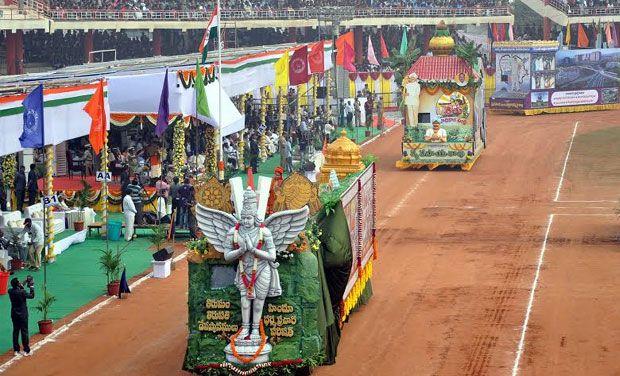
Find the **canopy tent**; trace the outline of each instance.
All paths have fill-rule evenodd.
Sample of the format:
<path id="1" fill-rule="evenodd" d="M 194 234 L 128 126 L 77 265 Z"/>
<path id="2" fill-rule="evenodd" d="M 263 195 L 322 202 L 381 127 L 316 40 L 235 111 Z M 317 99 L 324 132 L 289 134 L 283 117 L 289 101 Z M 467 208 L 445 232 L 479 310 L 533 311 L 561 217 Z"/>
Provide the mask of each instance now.
<path id="1" fill-rule="evenodd" d="M 169 83 L 170 113 L 175 115 L 196 116 L 194 87 L 185 88 L 182 81 L 183 73 L 194 69 L 197 54 L 173 57 L 159 57 L 115 62 L 99 63 L 67 68 L 52 72 L 0 78 L 0 92 L 8 92 L 8 96 L 0 97 L 0 132 L 4 135 L 0 139 L 0 156 L 21 151 L 18 139 L 22 131 L 22 101 L 25 95 L 14 95 L 42 82 L 46 87 L 64 85 L 68 86 L 45 90 L 45 113 L 46 129 L 53 130 L 46 133 L 46 142 L 55 144 L 89 134 L 90 119 L 82 109 L 94 91 L 94 86 L 84 85 L 102 77 L 108 81 L 110 114 L 154 115 L 158 112 L 159 102 L 165 71 L 169 69 Z M 274 84 L 275 80 L 274 64 L 285 52 L 298 47 L 292 44 L 225 51 L 224 57 L 229 59 L 222 62 L 222 137 L 243 130 L 244 118 L 228 97 L 244 94 Z M 207 96 L 212 117 L 200 119 L 219 128 L 219 114 L 218 83 L 214 82 L 206 85 Z M 332 42 L 327 40 L 324 44 L 325 71 L 332 68 Z"/>
<path id="2" fill-rule="evenodd" d="M 44 89 L 44 107 L 45 145 L 56 145 L 68 140 L 88 135 L 90 131 L 91 119 L 83 109 L 86 104 L 96 89 L 97 83 L 70 87 Z M 20 144 L 19 139 L 23 130 L 23 109 L 22 102 L 27 94 L 0 97 L 0 156 L 18 152 L 23 150 Z M 107 95 L 105 101 L 107 114 L 110 114 Z M 108 89 L 106 85 L 104 90 Z"/>

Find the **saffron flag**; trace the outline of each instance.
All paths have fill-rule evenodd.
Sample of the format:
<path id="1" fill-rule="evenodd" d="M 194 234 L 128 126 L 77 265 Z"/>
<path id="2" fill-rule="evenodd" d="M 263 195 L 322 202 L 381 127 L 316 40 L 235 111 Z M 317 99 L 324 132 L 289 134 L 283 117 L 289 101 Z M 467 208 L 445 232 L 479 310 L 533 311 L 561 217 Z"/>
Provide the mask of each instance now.
<path id="1" fill-rule="evenodd" d="M 157 120 L 155 132 L 158 137 L 162 136 L 168 126 L 168 121 L 170 113 L 169 108 L 169 102 L 168 79 L 168 69 L 166 69 L 164 81 L 161 94 Z"/>
<path id="2" fill-rule="evenodd" d="M 605 32 L 608 48 L 613 48 L 614 46 L 614 42 L 613 40 L 611 27 L 610 23 L 607 23 L 605 27 Z"/>
<path id="3" fill-rule="evenodd" d="M 276 88 L 280 90 L 284 94 L 287 92 L 289 84 L 289 52 L 287 49 L 278 60 L 274 63 L 275 75 L 275 84 Z"/>
<path id="4" fill-rule="evenodd" d="M 196 101 L 196 107 L 197 115 L 201 115 L 205 117 L 210 117 L 211 113 L 208 104 L 204 82 L 204 80 L 199 62 L 197 60 L 196 67 L 195 83 Z"/>
<path id="5" fill-rule="evenodd" d="M 578 24 L 578 38 L 577 47 L 580 48 L 588 48 L 589 46 L 589 40 L 587 36 L 586 32 L 582 24 Z"/>
<path id="6" fill-rule="evenodd" d="M 568 46 L 570 46 L 571 40 L 571 29 L 570 20 L 569 20 L 566 27 L 565 45 Z"/>
<path id="7" fill-rule="evenodd" d="M 310 68 L 310 73 L 320 73 L 324 72 L 324 41 L 320 41 L 312 45 L 311 50 L 308 56 L 308 60 Z"/>
<path id="8" fill-rule="evenodd" d="M 376 57 L 374 49 L 370 36 L 368 38 L 368 48 L 367 57 L 369 64 L 374 65 L 380 65 Z"/>
<path id="9" fill-rule="evenodd" d="M 100 80 L 98 84 L 97 89 L 83 109 L 91 118 L 91 124 L 89 136 L 89 140 L 94 152 L 98 155 L 105 144 L 107 137 L 107 120 L 104 101 L 104 91 L 103 80 Z"/>
<path id="10" fill-rule="evenodd" d="M 401 56 L 403 56 L 407 53 L 408 47 L 407 30 L 406 26 L 403 30 L 402 38 L 401 39 L 400 50 L 399 52 Z"/>
<path id="11" fill-rule="evenodd" d="M 382 35 L 380 37 L 381 56 L 383 60 L 389 58 L 389 54 L 387 46 L 385 41 Z"/>
<path id="12" fill-rule="evenodd" d="M 290 59 L 289 66 L 289 79 L 291 85 L 297 85 L 306 83 L 309 81 L 308 62 L 308 49 L 306 45 L 304 45 L 301 47 L 296 49 Z"/>
<path id="13" fill-rule="evenodd" d="M 23 131 L 19 139 L 22 148 L 40 148 L 44 146 L 44 112 L 43 89 L 43 85 L 39 85 L 26 97 L 22 103 L 24 109 L 23 116 Z"/>
<path id="14" fill-rule="evenodd" d="M 351 48 L 355 51 L 354 34 L 352 31 L 350 31 L 337 38 L 336 43 L 337 54 L 336 61 L 336 65 L 344 65 L 344 52 L 345 42 Z"/>
<path id="15" fill-rule="evenodd" d="M 208 52 L 208 44 L 216 39 L 217 39 L 218 31 L 220 20 L 219 10 L 217 6 L 216 6 L 212 14 L 210 19 L 206 30 L 199 46 L 199 52 L 202 53 L 202 64 L 205 64 Z"/>
<path id="16" fill-rule="evenodd" d="M 351 72 L 356 72 L 356 68 L 354 64 L 355 54 L 355 52 L 351 46 L 347 43 L 344 44 L 343 63 L 343 68 L 348 71 Z"/>

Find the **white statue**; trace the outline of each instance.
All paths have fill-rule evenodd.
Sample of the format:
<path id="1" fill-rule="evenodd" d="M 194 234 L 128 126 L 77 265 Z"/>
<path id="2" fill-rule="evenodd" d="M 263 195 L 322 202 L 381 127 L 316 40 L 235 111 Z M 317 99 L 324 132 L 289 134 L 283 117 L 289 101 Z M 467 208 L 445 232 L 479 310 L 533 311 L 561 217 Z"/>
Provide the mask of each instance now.
<path id="1" fill-rule="evenodd" d="M 420 85 L 418 81 L 418 77 L 416 73 L 412 73 L 412 74 L 404 78 L 403 82 L 404 92 L 404 103 L 407 109 L 407 125 L 411 127 L 417 126 L 418 122 L 419 103 L 420 89 Z"/>
<path id="2" fill-rule="evenodd" d="M 270 216 L 262 224 L 258 212 L 258 203 L 257 194 L 249 187 L 243 194 L 243 204 L 237 219 L 231 214 L 208 208 L 198 204 L 196 210 L 198 226 L 217 251 L 222 252 L 227 261 L 239 260 L 234 284 L 240 290 L 242 321 L 241 330 L 236 337 L 237 348 L 244 346 L 255 348 L 261 342 L 260 327 L 264 303 L 267 297 L 276 297 L 282 294 L 276 259 L 277 249 L 284 251 L 305 228 L 309 213 L 308 206 L 301 209 L 278 212 Z"/>

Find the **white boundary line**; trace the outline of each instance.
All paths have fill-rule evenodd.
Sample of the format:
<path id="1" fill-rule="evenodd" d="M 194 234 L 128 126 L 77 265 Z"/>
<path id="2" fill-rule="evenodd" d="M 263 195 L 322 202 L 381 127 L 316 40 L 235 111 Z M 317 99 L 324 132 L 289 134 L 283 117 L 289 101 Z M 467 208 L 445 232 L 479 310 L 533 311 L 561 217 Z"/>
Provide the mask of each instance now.
<path id="1" fill-rule="evenodd" d="M 512 376 L 516 376 L 518 374 L 520 361 L 524 350 L 526 334 L 536 291 L 540 275 L 540 271 L 544 260 L 544 256 L 546 252 L 548 238 L 555 214 L 550 214 L 542 246 L 540 251 L 535 277 L 531 286 L 528 304 L 526 310 L 525 316 L 521 331 L 521 334 L 512 370 Z"/>
<path id="2" fill-rule="evenodd" d="M 362 147 L 366 146 L 380 138 L 382 136 L 387 134 L 391 132 L 395 129 L 403 125 L 395 121 L 395 124 L 392 126 L 388 128 L 383 132 L 368 140 L 361 144 L 360 147 Z"/>
<path id="3" fill-rule="evenodd" d="M 570 143 L 566 155 L 561 175 L 559 183 L 557 187 L 554 202 L 557 202 L 559 199 L 561 190 L 563 183 L 566 170 L 568 161 L 569 159 L 573 144 L 576 133 L 578 127 L 580 122 L 578 121 L 577 121 L 574 126 L 573 132 L 572 134 Z"/>
<path id="4" fill-rule="evenodd" d="M 42 340 L 34 344 L 31 348 L 31 354 L 33 354 L 47 344 L 55 341 L 57 337 L 58 337 L 65 332 L 71 327 L 91 315 L 100 310 L 114 300 L 116 300 L 116 297 L 109 297 L 102 301 L 76 317 L 70 322 L 62 326 L 46 337 Z M 12 365 L 23 358 L 23 356 L 13 357 L 0 366 L 0 373 L 7 371 Z M 137 280 L 128 287 L 132 290 L 144 282 L 152 277 L 152 273 L 148 273 L 148 274 Z M 172 260 L 175 262 L 179 261 L 187 256 L 187 250 Z"/>

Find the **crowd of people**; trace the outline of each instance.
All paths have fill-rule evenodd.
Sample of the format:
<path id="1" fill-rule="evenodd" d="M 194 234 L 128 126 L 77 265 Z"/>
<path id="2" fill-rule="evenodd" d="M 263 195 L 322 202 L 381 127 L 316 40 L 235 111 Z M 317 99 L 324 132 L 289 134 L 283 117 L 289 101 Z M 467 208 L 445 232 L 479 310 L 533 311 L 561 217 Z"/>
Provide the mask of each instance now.
<path id="1" fill-rule="evenodd" d="M 128 11 L 171 10 L 209 10 L 214 8 L 215 0 L 165 0 L 161 1 L 151 0 L 49 0 L 50 9 L 98 9 Z M 424 0 L 343 0 L 338 2 L 337 6 L 341 6 L 372 8 L 395 7 L 402 8 L 456 8 L 479 7 L 491 7 L 508 4 L 508 0 L 440 0 L 436 1 Z M 318 7 L 332 7 L 336 5 L 333 1 L 325 0 L 221 0 L 222 9 L 256 10 L 313 8 Z M 617 0 L 607 0 L 612 2 Z"/>

